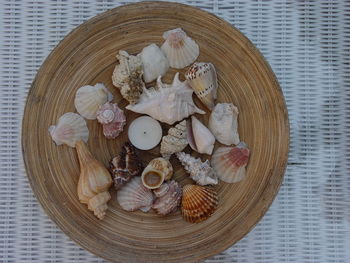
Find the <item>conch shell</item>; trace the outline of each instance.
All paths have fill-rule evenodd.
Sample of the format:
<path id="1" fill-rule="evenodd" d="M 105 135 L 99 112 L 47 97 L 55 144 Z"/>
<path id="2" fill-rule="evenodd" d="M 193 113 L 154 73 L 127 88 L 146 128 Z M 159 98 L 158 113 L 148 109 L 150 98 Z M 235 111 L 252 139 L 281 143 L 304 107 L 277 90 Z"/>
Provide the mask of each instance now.
<path id="1" fill-rule="evenodd" d="M 246 172 L 245 168 L 248 162 L 250 152 L 245 143 L 241 142 L 235 147 L 219 147 L 214 153 L 211 160 L 211 163 L 219 178 L 223 181 L 227 183 L 235 183 L 241 181 L 245 176 Z"/>
<path id="2" fill-rule="evenodd" d="M 58 120 L 57 124 L 49 127 L 49 131 L 52 138 L 57 145 L 65 144 L 71 147 L 75 147 L 76 142 L 82 140 L 87 142 L 89 135 L 89 131 L 86 122 L 83 117 L 76 113 L 68 112 L 61 116 Z"/>
<path id="3" fill-rule="evenodd" d="M 187 221 L 193 223 L 198 223 L 203 221 L 209 218 L 213 214 L 217 207 L 218 203 L 218 199 L 217 194 L 214 189 L 208 187 L 196 185 L 186 185 L 183 187 L 182 208 L 181 206 L 182 214 L 183 218 Z"/>
<path id="4" fill-rule="evenodd" d="M 152 206 L 156 213 L 160 215 L 164 216 L 171 213 L 175 211 L 180 203 L 182 194 L 182 190 L 178 183 L 176 181 L 172 180 L 168 183 L 164 183 L 157 189 L 153 191 L 157 198 L 155 200 Z"/>
<path id="5" fill-rule="evenodd" d="M 216 71 L 214 65 L 211 63 L 206 63 L 200 62 L 202 63 L 194 63 L 188 70 L 185 75 L 185 77 L 189 84 L 192 88 L 199 99 L 205 104 L 208 109 L 213 110 L 217 96 L 217 91 L 218 85 Z"/>
<path id="6" fill-rule="evenodd" d="M 126 123 L 126 118 L 124 112 L 119 108 L 117 104 L 113 104 L 109 102 L 107 102 L 101 106 L 97 112 L 97 121 L 103 125 L 103 133 L 105 137 L 109 139 L 113 139 L 117 137 L 123 130 L 124 127 Z"/>
<path id="7" fill-rule="evenodd" d="M 240 142 L 238 131 L 238 120 L 237 122 L 238 114 L 238 109 L 231 103 L 218 103 L 216 105 L 211 113 L 209 120 L 209 128 L 217 140 L 221 143 L 226 145 L 237 144 Z"/>
<path id="8" fill-rule="evenodd" d="M 139 113 L 146 114 L 159 121 L 171 125 L 178 121 L 180 121 L 195 113 L 205 114 L 205 112 L 198 108 L 193 102 L 192 97 L 193 90 L 188 87 L 186 83 L 179 80 L 179 73 L 176 73 L 172 85 L 162 84 L 160 76 L 157 81 L 157 87 L 146 90 L 144 90 L 137 104 L 127 106 L 126 109 Z"/>
<path id="9" fill-rule="evenodd" d="M 116 56 L 119 61 L 119 63 L 115 68 L 113 73 L 112 78 L 113 85 L 120 89 L 120 93 L 129 103 L 133 104 L 138 101 L 143 89 L 145 85 L 142 79 L 143 73 L 143 69 L 141 57 L 139 55 L 137 56 L 129 55 L 125 50 L 120 50 L 118 55 Z"/>
<path id="10" fill-rule="evenodd" d="M 183 121 L 168 130 L 168 135 L 164 136 L 162 139 L 160 151 L 161 155 L 165 158 L 169 159 L 172 154 L 181 151 L 188 145 L 187 134 L 186 120 L 183 120 Z"/>
<path id="11" fill-rule="evenodd" d="M 100 219 L 103 219 L 106 213 L 107 207 L 108 209 L 107 203 L 111 198 L 108 190 L 112 184 L 112 179 L 110 174 L 103 164 L 94 158 L 83 141 L 78 141 L 76 144 L 76 148 L 79 160 L 80 166 L 80 175 L 78 183 L 77 191 L 80 202 L 88 205 L 88 209 L 94 212 L 95 216 Z"/>
<path id="12" fill-rule="evenodd" d="M 208 128 L 201 123 L 196 117 L 192 116 L 191 118 L 191 122 L 187 122 L 187 138 L 191 148 L 199 153 L 211 155 L 214 148 L 215 138 Z"/>
<path id="13" fill-rule="evenodd" d="M 165 181 L 163 180 L 168 180 L 172 177 L 173 173 L 173 168 L 170 162 L 167 160 L 163 158 L 159 157 L 152 160 L 150 162 L 147 167 L 146 167 L 142 173 L 141 179 L 144 186 L 149 189 L 155 189 L 159 187 Z"/>
<path id="14" fill-rule="evenodd" d="M 202 162 L 199 158 L 197 159 L 188 154 L 187 154 L 183 152 L 178 152 L 180 153 L 176 153 L 177 158 L 178 158 L 184 167 L 186 171 L 190 173 L 190 177 L 198 184 L 203 186 L 206 185 L 214 185 L 218 183 L 218 179 L 216 174 L 212 167 L 210 165 L 208 159 L 204 162 Z"/>

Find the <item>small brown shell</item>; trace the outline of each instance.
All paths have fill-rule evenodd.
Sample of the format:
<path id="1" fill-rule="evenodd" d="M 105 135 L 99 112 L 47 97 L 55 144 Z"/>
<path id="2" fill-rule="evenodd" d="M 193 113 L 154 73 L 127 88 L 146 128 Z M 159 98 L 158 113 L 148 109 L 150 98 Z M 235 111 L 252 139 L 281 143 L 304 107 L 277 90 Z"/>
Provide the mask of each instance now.
<path id="1" fill-rule="evenodd" d="M 182 206 L 181 207 L 182 215 L 185 220 L 192 223 L 198 223 L 203 221 L 209 218 L 213 214 L 217 207 L 218 203 L 218 199 L 217 194 L 215 190 L 211 188 L 197 185 L 185 185 L 183 188 Z"/>

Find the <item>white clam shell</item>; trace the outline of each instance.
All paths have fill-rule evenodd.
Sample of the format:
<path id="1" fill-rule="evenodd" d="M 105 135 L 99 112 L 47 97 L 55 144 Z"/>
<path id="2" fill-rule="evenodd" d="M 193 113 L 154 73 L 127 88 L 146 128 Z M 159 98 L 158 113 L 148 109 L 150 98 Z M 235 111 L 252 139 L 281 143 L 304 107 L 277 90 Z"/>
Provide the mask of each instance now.
<path id="1" fill-rule="evenodd" d="M 75 147 L 76 142 L 80 140 L 87 142 L 89 135 L 89 131 L 85 121 L 83 117 L 76 113 L 68 112 L 61 116 L 58 120 L 57 124 L 49 127 L 49 131 L 52 138 L 57 145 L 65 144 L 71 147 Z"/>
<path id="2" fill-rule="evenodd" d="M 195 117 L 193 115 L 191 118 L 191 123 L 189 123 L 187 136 L 189 144 L 190 144 L 191 148 L 199 153 L 211 155 L 214 148 L 215 140 L 215 138 L 208 128 Z"/>

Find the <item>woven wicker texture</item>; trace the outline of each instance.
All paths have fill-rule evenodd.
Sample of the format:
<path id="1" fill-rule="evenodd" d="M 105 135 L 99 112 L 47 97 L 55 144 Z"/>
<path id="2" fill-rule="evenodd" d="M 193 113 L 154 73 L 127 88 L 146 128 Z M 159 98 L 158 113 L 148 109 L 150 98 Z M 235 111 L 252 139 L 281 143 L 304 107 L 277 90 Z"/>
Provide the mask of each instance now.
<path id="1" fill-rule="evenodd" d="M 350 89 L 349 45 L 350 35 L 350 3 L 345 1 L 332 2 L 272 1 L 200 1 L 181 1 L 214 13 L 235 25 L 260 49 L 272 67 L 284 92 L 290 116 L 291 138 L 289 164 L 281 190 L 269 211 L 255 229 L 233 247 L 206 262 L 223 262 L 350 262 L 350 179 L 349 175 L 350 159 L 346 152 L 349 147 Z M 45 58 L 58 42 L 72 29 L 89 18 L 108 9 L 129 2 L 105 1 L 10 1 L 0 1 L 0 101 L 0 132 L 0 181 L 0 262 L 104 262 L 79 247 L 59 230 L 44 213 L 34 196 L 27 180 L 22 162 L 20 142 L 20 128 L 26 95 L 37 70 Z"/>

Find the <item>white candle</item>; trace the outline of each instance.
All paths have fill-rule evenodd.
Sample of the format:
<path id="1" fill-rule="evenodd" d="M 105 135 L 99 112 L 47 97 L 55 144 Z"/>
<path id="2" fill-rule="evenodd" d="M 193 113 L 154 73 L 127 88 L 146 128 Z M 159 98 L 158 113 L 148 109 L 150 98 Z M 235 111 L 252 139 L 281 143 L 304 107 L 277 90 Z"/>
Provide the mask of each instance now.
<path id="1" fill-rule="evenodd" d="M 153 148 L 158 145 L 162 137 L 162 130 L 161 126 L 158 121 L 148 116 L 143 116 L 134 120 L 130 125 L 128 129 L 128 136 L 131 143 L 137 148 L 143 150 L 148 150 Z"/>

